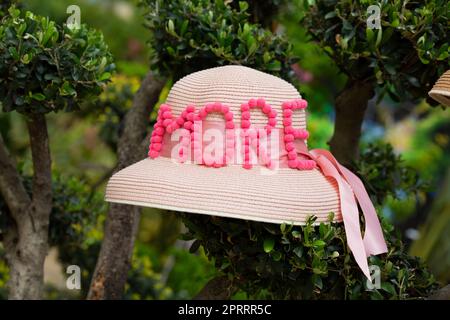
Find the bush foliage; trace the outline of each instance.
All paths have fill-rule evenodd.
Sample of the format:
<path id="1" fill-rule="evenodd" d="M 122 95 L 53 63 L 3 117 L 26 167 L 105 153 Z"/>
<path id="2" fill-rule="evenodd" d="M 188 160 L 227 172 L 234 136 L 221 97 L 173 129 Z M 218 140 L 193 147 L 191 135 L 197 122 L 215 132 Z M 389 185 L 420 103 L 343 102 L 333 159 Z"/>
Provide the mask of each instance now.
<path id="1" fill-rule="evenodd" d="M 421 193 L 428 191 L 428 182 L 421 179 L 417 171 L 413 168 L 405 165 L 403 159 L 400 155 L 396 155 L 391 144 L 376 143 L 371 143 L 365 146 L 360 158 L 355 165 L 357 169 L 359 176 L 363 178 L 368 192 L 377 204 L 382 205 L 389 195 L 395 199 L 401 198 L 406 195 L 417 196 Z"/>
<path id="2" fill-rule="evenodd" d="M 62 27 L 45 17 L 37 16 L 30 12 L 23 13 L 18 9 L 11 7 L 8 14 L 2 18 L 0 29 L 0 98 L 4 112 L 15 110 L 23 114 L 36 113 L 47 113 L 53 111 L 77 109 L 82 101 L 89 97 L 98 95 L 101 91 L 104 84 L 108 82 L 114 67 L 111 55 L 101 33 L 90 29 L 83 25 L 78 28 L 69 28 L 66 24 Z"/>
<path id="3" fill-rule="evenodd" d="M 82 271 L 81 290 L 76 295 L 65 293 L 54 288 L 47 288 L 49 297 L 60 299 L 65 298 L 84 298 L 87 293 L 92 275 L 95 267 L 103 236 L 102 227 L 107 206 L 103 199 L 103 194 L 98 192 L 92 193 L 91 186 L 84 181 L 74 177 L 66 177 L 54 172 L 53 177 L 53 205 L 50 217 L 49 236 L 49 245 L 57 248 L 60 261 L 64 271 L 68 265 L 78 265 Z M 161 274 L 155 271 L 149 256 L 138 247 L 134 250 L 132 267 L 129 271 L 125 299 L 158 299 L 177 298 L 178 294 L 161 281 Z M 4 253 L 0 244 L 0 299 L 7 299 L 6 285 L 9 270 L 4 260 Z M 8 218 L 8 208 L 0 195 L 0 238 L 10 222 Z M 31 194 L 32 182 L 32 176 L 24 175 L 23 179 L 27 192 Z"/>
<path id="4" fill-rule="evenodd" d="M 404 299 L 424 297 L 430 294 L 437 286 L 436 280 L 417 257 L 408 256 L 399 235 L 395 234 L 393 226 L 382 218 L 382 226 L 389 250 L 386 254 L 370 257 L 369 264 L 380 267 L 381 288 L 370 291 L 366 290 L 366 279 L 360 270 L 347 246 L 344 225 L 335 223 L 315 225 L 315 218 L 311 217 L 305 226 L 279 225 L 199 215 L 189 215 L 183 214 L 182 217 L 189 231 L 184 235 L 185 239 L 195 240 L 191 250 L 195 251 L 200 245 L 204 247 L 206 253 L 214 262 L 217 268 L 234 280 L 234 285 L 248 293 L 251 297 L 279 299 Z M 388 195 L 395 197 L 400 190 L 409 194 L 423 190 L 423 185 L 410 168 L 404 166 L 400 157 L 394 155 L 392 147 L 388 145 L 374 144 L 365 149 L 358 164 L 360 174 L 364 173 L 366 187 L 370 190 L 375 204 L 381 205 Z"/>
<path id="5" fill-rule="evenodd" d="M 381 288 L 367 291 L 365 278 L 348 249 L 346 242 L 345 231 L 342 224 L 322 223 L 318 226 L 313 226 L 315 219 L 311 217 L 305 226 L 278 225 L 199 215 L 184 216 L 184 220 L 189 230 L 184 239 L 196 239 L 192 248 L 193 252 L 202 244 L 207 255 L 214 261 L 217 268 L 233 279 L 233 285 L 255 298 L 284 299 L 405 299 L 428 296 L 437 286 L 434 277 L 416 257 L 411 257 L 406 254 L 401 241 L 392 234 L 394 228 L 384 220 L 383 227 L 388 244 L 389 253 L 379 256 L 372 256 L 369 261 L 369 265 L 379 267 L 381 278 Z"/>
<path id="6" fill-rule="evenodd" d="M 437 79 L 450 65 L 450 49 L 448 41 L 448 30 L 450 3 L 445 0 L 409 1 L 403 0 L 385 0 L 376 2 L 365 0 L 353 1 L 332 0 L 328 1 L 315 1 L 315 5 L 309 5 L 310 1 L 304 1 L 305 15 L 301 23 L 305 25 L 311 35 L 332 58 L 341 70 L 352 80 L 367 80 L 378 84 L 382 89 L 382 93 L 387 93 L 396 101 L 400 100 L 422 98 L 427 97 L 427 93 Z M 378 4 L 380 8 L 380 29 L 367 28 L 367 19 L 371 16 L 367 12 L 368 6 Z M 437 104 L 430 99 L 430 103 Z"/>
<path id="7" fill-rule="evenodd" d="M 234 9 L 224 1 L 196 0 L 189 1 L 179 0 L 172 1 L 156 0 L 145 0 L 141 3 L 147 11 L 146 18 L 146 24 L 152 33 L 150 43 L 153 53 L 152 67 L 164 74 L 172 76 L 176 80 L 185 75 L 196 71 L 220 65 L 237 64 L 248 66 L 286 78 L 292 76 L 290 66 L 295 60 L 291 52 L 291 45 L 281 37 L 272 33 L 256 24 L 249 23 L 248 4 L 244 2 L 239 2 L 239 8 Z"/>

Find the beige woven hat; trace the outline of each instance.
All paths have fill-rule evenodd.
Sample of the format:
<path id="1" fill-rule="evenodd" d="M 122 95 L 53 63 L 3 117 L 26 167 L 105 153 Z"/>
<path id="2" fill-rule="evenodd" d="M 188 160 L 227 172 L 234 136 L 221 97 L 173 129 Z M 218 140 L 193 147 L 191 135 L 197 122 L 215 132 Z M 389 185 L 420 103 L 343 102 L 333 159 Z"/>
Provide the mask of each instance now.
<path id="1" fill-rule="evenodd" d="M 205 70 L 188 75 L 173 85 L 165 103 L 159 107 L 157 120 L 153 129 L 147 158 L 116 173 L 108 182 L 106 193 L 106 201 L 149 207 L 274 223 L 304 224 L 310 215 L 316 217 L 316 223 L 329 221 L 330 213 L 334 214 L 333 221 L 343 221 L 349 247 L 363 273 L 371 279 L 366 256 L 388 252 L 376 211 L 360 179 L 337 162 L 330 152 L 318 149 L 308 150 L 306 143 L 307 135 L 305 110 L 307 103 L 293 86 L 280 78 L 241 66 L 225 66 Z M 359 207 L 364 215 L 365 227 L 364 238 L 361 233 Z"/>
<path id="2" fill-rule="evenodd" d="M 441 76 L 430 91 L 429 94 L 431 97 L 442 104 L 446 106 L 450 106 L 450 70 L 448 70 Z"/>
<path id="3" fill-rule="evenodd" d="M 278 223 L 287 222 L 297 224 L 303 224 L 308 216 L 315 215 L 319 221 L 326 221 L 330 213 L 334 213 L 334 220 L 342 221 L 336 182 L 332 179 L 324 176 L 319 169 L 307 170 L 294 170 L 290 168 L 279 168 L 275 174 L 263 174 L 257 165 L 249 169 L 243 168 L 242 164 L 233 164 L 217 168 L 191 163 L 176 163 L 167 155 L 153 159 L 149 157 L 115 174 L 108 183 L 106 193 L 106 201 L 187 212 Z M 275 128 L 283 129 L 282 106 L 284 102 L 301 98 L 300 94 L 291 84 L 277 77 L 243 66 L 225 66 L 205 70 L 188 75 L 174 84 L 168 95 L 166 102 L 175 116 L 181 115 L 186 106 L 194 105 L 200 108 L 210 103 L 219 102 L 228 106 L 234 117 L 236 128 L 240 126 L 241 105 L 253 98 L 262 98 L 277 111 Z M 306 129 L 305 109 L 301 109 L 292 116 L 292 126 Z M 252 126 L 262 126 L 267 123 L 267 116 L 256 110 L 251 115 Z M 221 120 L 223 116 L 217 112 L 208 116 L 209 121 Z"/>

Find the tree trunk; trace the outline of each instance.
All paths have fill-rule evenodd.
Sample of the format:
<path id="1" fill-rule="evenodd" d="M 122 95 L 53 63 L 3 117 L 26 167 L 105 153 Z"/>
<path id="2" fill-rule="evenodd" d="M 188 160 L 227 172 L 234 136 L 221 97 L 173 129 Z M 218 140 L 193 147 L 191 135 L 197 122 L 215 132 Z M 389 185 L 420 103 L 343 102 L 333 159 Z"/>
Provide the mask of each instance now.
<path id="1" fill-rule="evenodd" d="M 444 287 L 439 289 L 435 292 L 429 297 L 428 296 L 428 300 L 450 300 L 450 284 L 449 284 Z"/>
<path id="2" fill-rule="evenodd" d="M 140 213 L 139 207 L 114 203 L 109 205 L 109 210 L 105 223 L 104 238 L 88 295 L 88 299 L 118 299 L 122 298 L 131 260 L 136 232 L 138 228 Z M 132 107 L 125 117 L 123 134 L 119 137 L 118 148 L 118 163 L 115 172 L 144 158 L 147 152 L 148 142 L 144 143 L 149 123 L 149 116 L 154 105 L 158 100 L 164 82 L 156 79 L 150 71 L 146 76 L 134 98 Z"/>
<path id="3" fill-rule="evenodd" d="M 33 196 L 30 200 L 23 186 L 18 173 L 11 159 L 6 157 L 3 141 L 1 141 L 0 160 L 2 169 L 7 178 L 0 177 L 0 188 L 10 210 L 11 223 L 5 232 L 4 243 L 8 265 L 10 269 L 10 277 L 8 285 L 10 299 L 41 299 L 43 292 L 43 267 L 48 248 L 48 234 L 49 218 L 52 206 L 51 177 L 51 161 L 48 134 L 45 116 L 38 113 L 38 115 L 31 115 L 28 124 L 34 172 L 32 190 Z M 12 193 L 8 194 L 9 187 Z"/>
<path id="4" fill-rule="evenodd" d="M 374 93 L 373 84 L 369 81 L 348 81 L 345 87 L 336 98 L 335 103 L 336 118 L 335 119 L 334 133 L 329 143 L 331 148 L 331 151 L 340 163 L 346 166 L 351 166 L 353 161 L 359 158 L 359 142 L 361 135 L 361 131 L 362 125 L 369 100 L 373 97 Z"/>

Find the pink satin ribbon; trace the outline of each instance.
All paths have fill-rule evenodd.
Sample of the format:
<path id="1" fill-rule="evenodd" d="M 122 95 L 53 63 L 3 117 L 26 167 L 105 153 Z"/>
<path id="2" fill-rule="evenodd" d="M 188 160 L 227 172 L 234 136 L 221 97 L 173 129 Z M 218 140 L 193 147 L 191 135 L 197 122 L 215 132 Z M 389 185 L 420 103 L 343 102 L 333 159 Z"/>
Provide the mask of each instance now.
<path id="1" fill-rule="evenodd" d="M 340 164 L 329 151 L 320 149 L 308 150 L 303 140 L 296 139 L 295 142 L 297 153 L 307 158 L 315 160 L 317 165 L 325 176 L 335 179 L 338 185 L 341 211 L 343 219 L 348 245 L 358 265 L 366 277 L 371 280 L 367 257 L 384 253 L 388 251 L 379 220 L 374 207 L 360 179 L 349 170 Z M 164 146 L 161 155 L 166 157 L 170 157 L 170 151 L 173 146 L 179 142 L 170 141 L 170 135 L 165 135 L 163 144 Z M 287 153 L 284 147 L 284 136 L 280 133 L 280 167 L 287 167 Z M 358 203 L 361 208 L 365 222 L 364 238 L 361 234 Z M 207 128 L 216 128 L 223 131 L 223 125 L 218 125 L 215 123 L 204 126 Z"/>
<path id="2" fill-rule="evenodd" d="M 371 255 L 376 255 L 384 253 L 388 251 L 379 220 L 374 207 L 360 179 L 349 170 L 340 164 L 328 150 L 316 149 L 308 151 L 304 144 L 299 153 L 314 160 L 325 176 L 335 179 L 338 185 L 341 209 L 348 245 L 358 265 L 368 279 L 371 280 L 367 258 Z M 364 216 L 365 224 L 365 228 L 364 237 L 362 237 L 360 226 L 358 202 Z"/>

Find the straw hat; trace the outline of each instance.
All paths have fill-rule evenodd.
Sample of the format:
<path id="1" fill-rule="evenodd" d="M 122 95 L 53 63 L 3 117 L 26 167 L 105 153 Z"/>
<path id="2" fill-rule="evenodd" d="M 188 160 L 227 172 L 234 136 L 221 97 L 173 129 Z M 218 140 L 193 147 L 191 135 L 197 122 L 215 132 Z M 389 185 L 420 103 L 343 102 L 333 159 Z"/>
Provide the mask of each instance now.
<path id="1" fill-rule="evenodd" d="M 281 167 L 275 175 L 264 175 L 255 167 L 249 170 L 243 168 L 241 164 L 235 164 L 218 168 L 213 168 L 195 164 L 175 164 L 170 157 L 161 156 L 155 159 L 147 158 L 115 174 L 108 183 L 106 194 L 107 201 L 188 212 L 268 222 L 303 224 L 308 216 L 315 215 L 319 221 L 326 221 L 331 211 L 335 214 L 334 221 L 342 221 L 336 182 L 326 177 L 317 169 L 311 170 L 296 170 Z M 225 66 L 193 73 L 179 80 L 171 89 L 166 101 L 175 116 L 180 115 L 187 105 L 194 105 L 200 108 L 209 103 L 218 101 L 228 106 L 233 113 L 236 127 L 240 127 L 241 104 L 246 103 L 251 98 L 264 97 L 265 101 L 277 110 L 277 128 L 283 128 L 281 104 L 286 101 L 302 98 L 297 90 L 290 84 L 280 78 L 241 66 Z M 305 110 L 300 110 L 293 120 L 293 127 L 306 128 Z M 251 119 L 252 125 L 262 126 L 268 121 L 262 112 L 254 112 Z M 212 113 L 207 120 L 218 120 L 221 115 Z"/>
<path id="2" fill-rule="evenodd" d="M 174 84 L 169 93 L 166 102 L 159 108 L 157 121 L 152 132 L 148 157 L 114 174 L 109 181 L 106 190 L 106 201 L 192 213 L 203 214 L 273 223 L 304 224 L 308 217 L 313 215 L 317 217 L 317 223 L 328 221 L 330 213 L 334 213 L 333 221 L 344 221 L 349 246 L 362 270 L 369 277 L 366 257 L 371 254 L 378 254 L 387 251 L 376 213 L 362 184 L 356 176 L 340 165 L 327 150 L 308 150 L 306 146 L 307 137 L 305 108 L 307 103 L 293 86 L 280 78 L 244 66 L 224 66 L 205 70 L 188 75 Z M 363 240 L 359 223 L 358 202 L 363 211 L 366 225 Z M 206 144 L 208 132 L 223 133 L 223 139 L 217 136 Z M 209 155 L 208 150 L 219 141 L 224 142 Z M 263 146 L 263 138 L 270 142 Z M 253 157 L 255 150 L 258 157 Z"/>
<path id="3" fill-rule="evenodd" d="M 440 77 L 431 90 L 430 89 L 429 96 L 430 96 L 437 101 L 446 106 L 450 106 L 450 70 L 448 70 Z"/>

